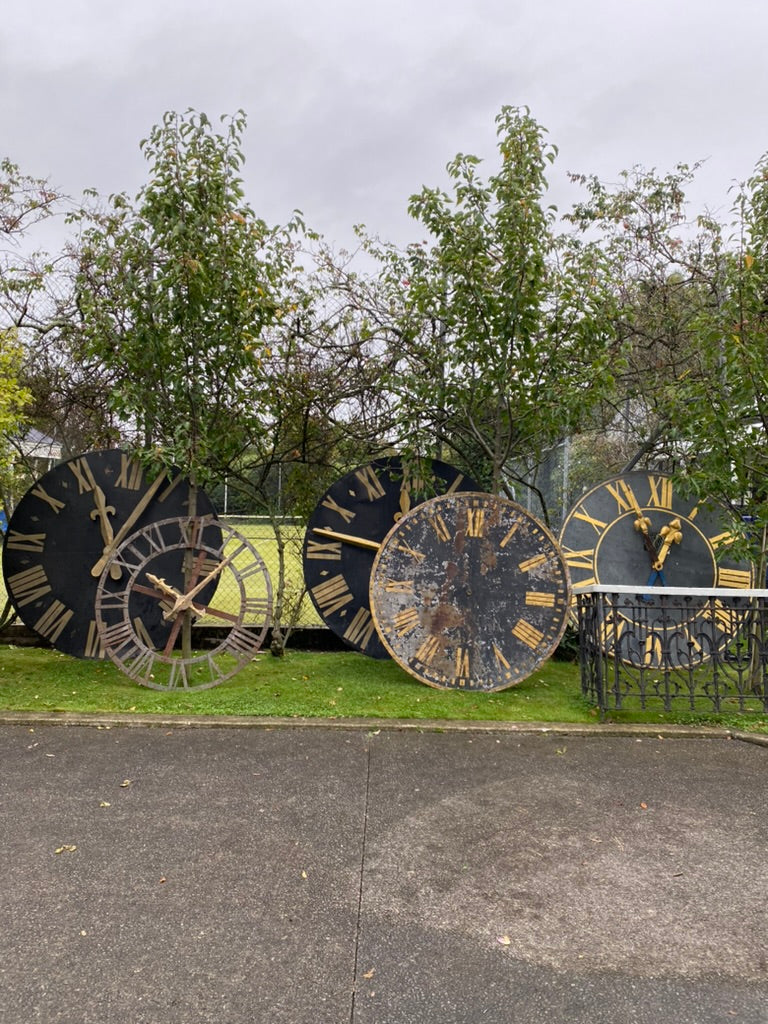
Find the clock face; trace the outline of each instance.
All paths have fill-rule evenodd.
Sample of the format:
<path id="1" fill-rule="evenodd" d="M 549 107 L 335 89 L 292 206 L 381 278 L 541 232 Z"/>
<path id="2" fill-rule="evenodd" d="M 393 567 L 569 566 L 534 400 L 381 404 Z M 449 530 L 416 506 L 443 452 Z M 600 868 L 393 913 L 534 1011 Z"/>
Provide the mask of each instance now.
<path id="1" fill-rule="evenodd" d="M 132 680 L 155 689 L 205 689 L 221 683 L 245 666 L 260 649 L 268 627 L 272 604 L 272 590 L 268 569 L 259 554 L 246 538 L 211 515 L 165 519 L 152 522 L 125 539 L 106 564 L 97 589 L 95 612 L 98 631 L 106 654 Z M 214 647 L 199 651 L 184 648 L 182 630 L 196 623 L 225 627 Z M 145 622 L 159 616 L 168 628 L 160 642 L 146 629 Z M 119 569 L 120 586 L 113 583 L 113 568 Z"/>
<path id="2" fill-rule="evenodd" d="M 369 656 L 382 659 L 390 656 L 377 635 L 369 607 L 369 585 L 374 558 L 381 542 L 394 523 L 412 508 L 433 495 L 476 489 L 476 484 L 454 467 L 436 460 L 424 460 L 424 479 L 405 477 L 400 459 L 388 458 L 374 461 L 343 476 L 332 485 L 321 499 L 308 522 L 303 549 L 304 579 L 313 604 L 326 625 L 350 646 Z"/>
<path id="3" fill-rule="evenodd" d="M 60 651 L 78 657 L 99 658 L 104 656 L 95 621 L 94 607 L 97 587 L 108 556 L 130 532 L 159 518 L 189 514 L 192 489 L 188 480 L 179 474 L 148 479 L 141 465 L 122 450 L 111 449 L 86 453 L 56 465 L 26 492 L 11 517 L 3 549 L 3 571 L 6 589 L 22 622 Z M 155 602 L 146 609 L 145 629 L 160 643 L 170 630 Z M 205 494 L 198 489 L 195 496 L 197 513 L 213 513 L 213 507 Z M 115 569 L 108 585 L 119 586 L 120 580 Z"/>
<path id="4" fill-rule="evenodd" d="M 557 647 L 569 615 L 569 573 L 554 537 L 535 517 L 514 502 L 485 493 L 469 492 L 432 498 L 403 516 L 385 538 L 375 559 L 370 591 L 371 611 L 382 642 L 402 667 L 420 681 L 439 688 L 490 691 L 515 685 L 535 670 Z"/>
<path id="5" fill-rule="evenodd" d="M 574 587 L 591 585 L 653 587 L 678 587 L 690 589 L 727 588 L 744 589 L 753 585 L 752 567 L 727 555 L 731 539 L 721 510 L 677 493 L 672 477 L 652 472 L 634 472 L 608 479 L 587 492 L 568 513 L 559 537 Z M 610 652 L 634 664 L 652 665 L 662 663 L 662 645 L 675 663 L 689 663 L 694 653 L 698 656 L 725 637 L 712 617 L 703 598 L 684 612 L 661 611 L 661 602 L 648 595 L 643 599 L 618 603 L 604 624 L 605 643 Z M 639 613 L 625 610 L 639 605 Z"/>

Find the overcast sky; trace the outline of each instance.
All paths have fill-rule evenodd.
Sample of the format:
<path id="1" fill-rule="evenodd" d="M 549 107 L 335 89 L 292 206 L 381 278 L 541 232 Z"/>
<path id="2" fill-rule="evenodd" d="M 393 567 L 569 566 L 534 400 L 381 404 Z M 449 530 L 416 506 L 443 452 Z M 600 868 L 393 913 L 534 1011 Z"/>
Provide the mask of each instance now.
<path id="1" fill-rule="evenodd" d="M 445 184 L 444 166 L 459 150 L 486 158 L 491 173 L 495 156 L 494 118 L 504 104 L 527 105 L 561 152 L 549 181 L 561 209 L 574 197 L 565 184 L 566 172 L 593 173 L 608 181 L 636 163 L 667 172 L 677 163 L 707 160 L 693 197 L 697 209 L 705 206 L 726 219 L 731 184 L 747 177 L 768 145 L 768 2 L 759 0 L 394 0 L 379 5 L 361 0 L 217 0 L 5 0 L 0 25 L 0 153 L 78 198 L 86 187 L 135 195 L 148 171 L 138 143 L 167 111 L 193 108 L 214 118 L 243 108 L 249 120 L 245 141 L 247 198 L 258 214 L 271 223 L 285 221 L 295 207 L 335 245 L 350 245 L 352 224 L 360 222 L 385 239 L 402 244 L 422 236 L 406 212 L 407 198 L 423 186 Z"/>

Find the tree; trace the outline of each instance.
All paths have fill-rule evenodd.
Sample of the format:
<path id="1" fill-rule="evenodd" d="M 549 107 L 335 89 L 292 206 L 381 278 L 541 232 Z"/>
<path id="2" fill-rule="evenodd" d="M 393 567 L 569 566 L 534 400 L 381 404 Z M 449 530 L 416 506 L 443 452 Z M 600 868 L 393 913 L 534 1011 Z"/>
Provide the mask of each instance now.
<path id="1" fill-rule="evenodd" d="M 268 332 L 285 317 L 295 249 L 291 234 L 302 226 L 297 216 L 287 227 L 268 228 L 245 201 L 242 182 L 244 114 L 222 119 L 225 132 L 218 134 L 205 114 L 189 111 L 182 116 L 170 111 L 141 144 L 150 166 L 150 178 L 132 203 L 125 195 L 114 196 L 105 210 L 94 210 L 83 216 L 84 228 L 78 284 L 80 327 L 88 352 L 114 375 L 112 406 L 132 430 L 137 454 L 159 467 L 177 466 L 198 485 L 209 485 L 239 472 L 252 454 L 268 448 L 274 420 L 270 389 L 271 345 Z"/>
<path id="2" fill-rule="evenodd" d="M 298 221 L 285 228 L 269 228 L 245 202 L 240 174 L 244 160 L 241 142 L 246 120 L 242 112 L 224 120 L 225 132 L 218 135 L 206 115 L 188 111 L 184 116 L 169 112 L 140 145 L 150 165 L 150 178 L 132 203 L 123 195 L 113 196 L 107 210 L 90 214 L 83 237 L 78 302 L 89 351 L 115 374 L 112 406 L 134 429 L 137 449 L 166 466 L 177 465 L 202 485 L 221 478 L 246 450 L 263 427 L 263 410 L 254 398 L 254 385 L 264 384 L 270 351 L 264 332 L 282 317 L 281 290 L 295 253 L 289 236 Z"/>
<path id="3" fill-rule="evenodd" d="M 620 444 L 625 463 L 610 467 L 618 471 L 645 457 L 670 466 L 686 459 L 686 448 L 679 443 L 678 414 L 672 415 L 669 398 L 680 382 L 699 372 L 698 355 L 703 325 L 717 317 L 724 295 L 727 253 L 722 228 L 714 219 L 703 214 L 691 219 L 687 209 L 686 190 L 693 181 L 697 168 L 681 164 L 663 176 L 638 166 L 621 174 L 619 184 L 608 186 L 593 176 L 572 176 L 587 189 L 587 199 L 576 204 L 566 218 L 580 230 L 597 236 L 605 255 L 610 286 L 614 294 L 615 331 L 626 355 L 613 392 L 605 395 L 600 427 Z"/>
<path id="4" fill-rule="evenodd" d="M 685 468 L 685 481 L 700 496 L 718 500 L 730 509 L 734 537 L 739 537 L 738 548 L 756 564 L 758 584 L 766 579 L 768 536 L 768 155 L 757 164 L 753 176 L 738 189 L 735 208 L 735 232 L 723 263 L 718 304 L 697 322 L 696 371 L 685 376 L 669 394 L 669 417 L 676 424 L 689 454 Z"/>
<path id="5" fill-rule="evenodd" d="M 612 295 L 605 281 L 603 256 L 597 246 L 554 231 L 555 210 L 544 205 L 547 166 L 554 161 L 557 149 L 545 142 L 544 131 L 525 108 L 504 107 L 496 119 L 500 168 L 485 181 L 479 175 L 479 158 L 459 153 L 447 166 L 453 194 L 430 187 L 411 197 L 408 210 L 429 232 L 432 241 L 410 246 L 403 255 L 385 247 L 383 254 L 388 285 L 394 294 L 399 290 L 400 314 L 393 340 L 398 352 L 388 383 L 394 396 L 402 441 L 413 450 L 446 450 L 472 466 L 488 488 L 515 496 L 516 485 L 533 486 L 537 469 L 553 446 L 576 429 L 610 384 L 617 350 L 609 330 Z"/>

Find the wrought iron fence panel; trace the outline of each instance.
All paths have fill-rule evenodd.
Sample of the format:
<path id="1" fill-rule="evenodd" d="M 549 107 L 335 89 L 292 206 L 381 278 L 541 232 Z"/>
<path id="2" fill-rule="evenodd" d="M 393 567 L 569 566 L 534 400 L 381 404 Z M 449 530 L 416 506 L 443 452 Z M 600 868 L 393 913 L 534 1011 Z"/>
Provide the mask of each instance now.
<path id="1" fill-rule="evenodd" d="M 634 708 L 665 711 L 686 710 L 693 712 L 768 711 L 768 590 L 716 589 L 689 591 L 678 588 L 642 588 L 594 586 L 577 592 L 582 693 L 602 711 Z"/>

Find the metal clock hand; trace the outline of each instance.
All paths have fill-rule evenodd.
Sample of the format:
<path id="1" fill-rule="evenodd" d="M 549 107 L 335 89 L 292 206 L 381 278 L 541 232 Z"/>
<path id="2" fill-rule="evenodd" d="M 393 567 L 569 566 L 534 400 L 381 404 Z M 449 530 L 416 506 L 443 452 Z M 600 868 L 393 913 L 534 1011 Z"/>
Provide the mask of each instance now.
<path id="1" fill-rule="evenodd" d="M 144 512 L 163 484 L 167 479 L 165 473 L 161 472 L 149 487 L 115 536 L 105 546 L 102 556 L 94 565 L 91 570 L 91 575 L 95 577 L 100 576 L 109 558 L 118 547 Z M 169 482 L 169 492 L 182 478 L 181 473 Z"/>
<path id="2" fill-rule="evenodd" d="M 90 513 L 90 518 L 95 521 L 98 517 L 103 543 L 108 546 L 114 541 L 114 535 L 109 516 L 114 516 L 116 511 L 114 505 L 107 505 L 103 489 L 94 483 L 93 492 L 95 507 Z M 121 579 L 121 568 L 114 562 L 110 569 L 110 575 L 113 580 Z"/>
<path id="3" fill-rule="evenodd" d="M 679 544 L 682 540 L 681 520 L 675 518 L 671 523 L 663 527 L 660 532 L 662 539 L 662 543 L 648 583 L 649 586 L 653 586 L 658 578 L 661 582 L 662 586 L 666 585 L 662 573 L 662 569 L 670 550 L 672 544 Z"/>
<path id="4" fill-rule="evenodd" d="M 191 599 L 191 594 L 185 595 L 171 585 L 167 584 L 164 578 L 160 578 L 151 573 L 146 573 L 147 578 L 156 590 L 160 592 L 163 596 L 171 598 L 175 601 L 172 608 L 163 613 L 163 618 L 167 620 L 171 618 L 175 618 L 180 611 L 190 607 L 198 616 L 204 614 L 205 608 L 193 605 Z"/>
<path id="5" fill-rule="evenodd" d="M 342 541 L 349 544 L 376 551 L 380 549 L 381 545 L 380 542 L 357 536 L 338 532 L 327 528 L 314 527 L 313 532 L 321 536 Z"/>

